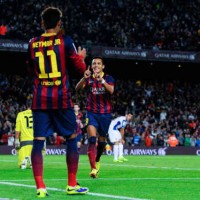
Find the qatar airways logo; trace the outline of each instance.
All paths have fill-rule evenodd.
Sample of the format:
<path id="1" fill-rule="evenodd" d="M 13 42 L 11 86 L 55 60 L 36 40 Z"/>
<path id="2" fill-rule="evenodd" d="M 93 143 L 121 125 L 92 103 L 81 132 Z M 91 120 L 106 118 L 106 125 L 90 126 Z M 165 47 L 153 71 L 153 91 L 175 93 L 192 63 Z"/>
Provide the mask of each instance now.
<path id="1" fill-rule="evenodd" d="M 124 149 L 124 150 L 123 154 L 126 155 L 153 155 L 166 156 L 166 151 L 167 147 L 162 148 L 156 149 L 152 148 L 154 149 L 142 148 L 130 149 L 128 150 L 129 149 Z M 106 153 L 108 155 L 113 155 L 113 151 L 111 150 L 107 150 Z"/>
<path id="2" fill-rule="evenodd" d="M 45 155 L 65 155 L 66 153 L 66 149 L 54 148 L 56 149 L 46 149 L 46 151 Z M 16 155 L 19 153 L 15 150 L 17 149 L 12 149 L 11 152 L 12 155 Z"/>
<path id="3" fill-rule="evenodd" d="M 105 88 L 104 87 L 100 88 L 91 87 L 90 90 L 93 94 L 97 95 L 101 94 L 105 94 Z"/>
<path id="4" fill-rule="evenodd" d="M 65 155 L 66 154 L 66 150 L 64 149 L 56 148 L 58 149 L 46 149 L 46 155 Z"/>
<path id="5" fill-rule="evenodd" d="M 197 149 L 196 151 L 196 155 L 199 156 L 200 156 L 200 149 Z"/>

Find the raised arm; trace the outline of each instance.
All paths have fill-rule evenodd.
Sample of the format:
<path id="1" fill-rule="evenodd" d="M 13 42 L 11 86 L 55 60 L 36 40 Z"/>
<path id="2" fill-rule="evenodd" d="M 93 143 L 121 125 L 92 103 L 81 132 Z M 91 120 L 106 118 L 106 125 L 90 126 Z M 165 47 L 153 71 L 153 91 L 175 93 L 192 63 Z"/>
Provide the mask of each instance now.
<path id="1" fill-rule="evenodd" d="M 77 84 L 75 88 L 76 92 L 77 91 L 84 88 L 86 79 L 90 77 L 91 75 L 90 67 L 89 65 L 87 69 L 84 73 L 84 75 L 81 79 Z"/>

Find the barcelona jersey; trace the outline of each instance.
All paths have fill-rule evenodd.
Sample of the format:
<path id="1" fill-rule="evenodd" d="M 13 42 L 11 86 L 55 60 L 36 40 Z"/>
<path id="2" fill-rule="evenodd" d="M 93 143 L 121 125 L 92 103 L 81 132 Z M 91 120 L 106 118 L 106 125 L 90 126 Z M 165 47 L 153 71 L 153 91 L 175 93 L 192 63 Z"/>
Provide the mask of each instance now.
<path id="1" fill-rule="evenodd" d="M 78 134 L 82 134 L 82 127 L 81 126 L 83 114 L 80 112 L 79 111 L 77 115 L 75 112 L 77 125 L 76 133 Z"/>
<path id="2" fill-rule="evenodd" d="M 83 57 L 77 54 L 77 51 L 73 42 L 70 36 L 65 36 L 61 34 L 49 33 L 45 33 L 40 36 L 33 38 L 29 41 L 28 53 L 29 57 L 28 61 L 32 71 L 33 71 L 34 81 L 32 109 L 48 109 L 73 108 L 73 103 L 71 97 L 70 84 L 68 72 L 70 68 L 74 66 L 77 73 L 82 74 L 86 70 L 86 66 Z"/>
<path id="3" fill-rule="evenodd" d="M 95 78 L 92 76 L 87 79 L 86 80 L 85 87 L 87 92 L 87 96 L 86 109 L 87 111 L 95 113 L 104 114 L 110 113 L 112 112 L 111 99 L 111 94 L 107 92 L 103 84 Z M 111 76 L 105 73 L 103 77 L 107 83 L 114 86 L 114 78 Z"/>

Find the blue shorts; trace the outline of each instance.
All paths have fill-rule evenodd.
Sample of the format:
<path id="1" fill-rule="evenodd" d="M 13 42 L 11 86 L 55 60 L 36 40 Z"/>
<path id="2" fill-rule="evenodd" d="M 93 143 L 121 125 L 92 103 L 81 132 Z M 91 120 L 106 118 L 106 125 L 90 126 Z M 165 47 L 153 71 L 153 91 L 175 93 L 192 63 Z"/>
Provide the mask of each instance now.
<path id="1" fill-rule="evenodd" d="M 76 117 L 73 109 L 67 109 L 63 110 L 59 109 L 60 110 L 32 110 L 33 116 L 33 123 L 34 137 L 47 137 L 51 135 L 55 132 L 56 132 L 60 135 L 65 136 L 69 136 L 75 132 L 77 125 L 76 121 Z"/>
<path id="2" fill-rule="evenodd" d="M 112 118 L 111 114 L 98 114 L 90 112 L 86 112 L 86 125 L 92 125 L 96 128 L 99 135 L 103 137 L 107 137 L 108 136 L 108 132 L 109 126 L 111 122 Z"/>
<path id="3" fill-rule="evenodd" d="M 82 134 L 78 134 L 77 137 L 77 142 L 81 142 L 83 137 Z"/>

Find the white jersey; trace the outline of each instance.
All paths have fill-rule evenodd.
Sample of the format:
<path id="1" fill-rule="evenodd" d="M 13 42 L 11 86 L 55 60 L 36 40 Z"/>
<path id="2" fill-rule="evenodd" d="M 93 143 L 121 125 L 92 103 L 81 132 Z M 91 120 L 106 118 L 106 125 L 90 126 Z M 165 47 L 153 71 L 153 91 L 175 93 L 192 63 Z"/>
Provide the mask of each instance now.
<path id="1" fill-rule="evenodd" d="M 118 117 L 112 120 L 110 125 L 109 128 L 108 132 L 109 138 L 112 143 L 115 142 L 120 141 L 122 137 L 120 131 L 118 131 L 122 128 L 125 128 L 127 124 L 127 121 L 125 116 L 122 116 Z"/>

